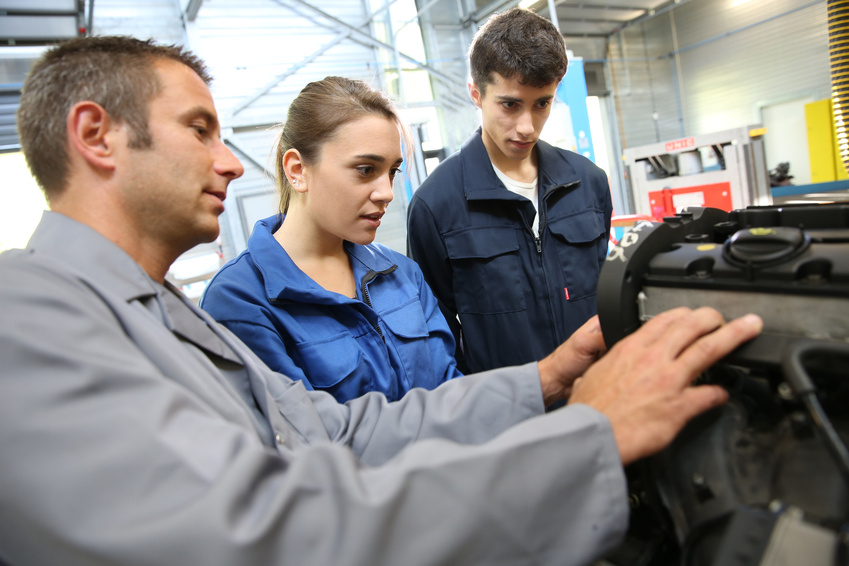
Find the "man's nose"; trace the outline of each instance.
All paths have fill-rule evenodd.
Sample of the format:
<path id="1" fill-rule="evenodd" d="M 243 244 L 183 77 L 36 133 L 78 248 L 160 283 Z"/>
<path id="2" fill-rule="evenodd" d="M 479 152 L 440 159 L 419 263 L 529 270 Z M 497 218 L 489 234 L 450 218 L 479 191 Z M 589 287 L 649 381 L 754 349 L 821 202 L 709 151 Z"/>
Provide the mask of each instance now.
<path id="1" fill-rule="evenodd" d="M 244 167 L 235 155 L 223 141 L 219 141 L 217 150 L 217 154 L 214 166 L 214 169 L 217 174 L 227 177 L 231 181 L 241 176 L 244 172 Z"/>

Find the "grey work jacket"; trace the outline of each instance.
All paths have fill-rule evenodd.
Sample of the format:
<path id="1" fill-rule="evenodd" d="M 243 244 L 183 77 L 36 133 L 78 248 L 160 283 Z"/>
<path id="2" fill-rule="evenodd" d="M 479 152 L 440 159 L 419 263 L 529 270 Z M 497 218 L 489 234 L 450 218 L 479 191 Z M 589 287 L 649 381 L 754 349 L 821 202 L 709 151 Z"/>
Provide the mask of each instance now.
<path id="1" fill-rule="evenodd" d="M 56 213 L 46 213 L 27 249 L 0 254 L 0 544 L 0 562 L 15 565 L 229 565 L 290 564 L 295 565 L 586 564 L 620 540 L 627 525 L 625 480 L 607 418 L 586 405 L 543 414 L 536 364 L 453 380 L 431 392 L 415 389 L 395 404 L 376 393 L 343 404 L 268 370 L 241 342 L 178 294 L 153 282 L 126 253 L 91 229 Z"/>

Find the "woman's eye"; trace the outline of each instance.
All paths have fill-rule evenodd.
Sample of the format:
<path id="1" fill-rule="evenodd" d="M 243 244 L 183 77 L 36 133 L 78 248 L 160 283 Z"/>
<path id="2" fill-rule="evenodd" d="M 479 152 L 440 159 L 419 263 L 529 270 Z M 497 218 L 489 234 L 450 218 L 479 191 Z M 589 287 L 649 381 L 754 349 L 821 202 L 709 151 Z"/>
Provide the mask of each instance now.
<path id="1" fill-rule="evenodd" d="M 374 166 L 360 166 L 356 168 L 359 173 L 364 176 L 368 176 L 372 174 L 374 170 Z"/>

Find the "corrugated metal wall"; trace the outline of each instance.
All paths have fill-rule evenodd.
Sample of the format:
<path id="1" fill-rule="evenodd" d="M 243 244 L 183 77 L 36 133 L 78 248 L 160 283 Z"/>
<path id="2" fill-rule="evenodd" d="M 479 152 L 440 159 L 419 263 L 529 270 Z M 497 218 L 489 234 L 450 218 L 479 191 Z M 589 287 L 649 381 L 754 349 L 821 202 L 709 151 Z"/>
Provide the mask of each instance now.
<path id="1" fill-rule="evenodd" d="M 629 27 L 610 38 L 608 56 L 623 147 L 631 147 L 681 137 L 724 130 L 760 122 L 760 108 L 770 103 L 812 96 L 818 99 L 830 97 L 830 81 L 827 54 L 826 0 L 756 0 L 742 1 L 691 0 L 645 22 Z"/>

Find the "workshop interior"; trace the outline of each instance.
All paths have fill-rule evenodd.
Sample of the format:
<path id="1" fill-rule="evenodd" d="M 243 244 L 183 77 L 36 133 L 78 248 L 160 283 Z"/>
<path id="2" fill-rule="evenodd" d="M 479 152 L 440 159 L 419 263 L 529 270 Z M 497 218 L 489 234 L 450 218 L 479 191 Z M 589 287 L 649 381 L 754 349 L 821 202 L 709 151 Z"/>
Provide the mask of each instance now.
<path id="1" fill-rule="evenodd" d="M 362 0 L 0 0 L 0 165 L 7 180 L 0 189 L 0 251 L 24 245 L 46 205 L 21 156 L 14 118 L 27 70 L 47 46 L 75 36 L 121 34 L 186 45 L 207 61 L 215 79 L 211 89 L 222 120 L 222 138 L 245 165 L 245 175 L 233 182 L 218 241 L 187 251 L 172 267 L 167 278 L 196 301 L 217 269 L 244 249 L 253 223 L 276 211 L 270 149 L 276 126 L 304 84 L 333 74 L 366 80 L 391 94 L 412 132 L 412 154 L 376 241 L 404 253 L 406 206 L 418 186 L 477 127 L 479 116 L 468 95 L 465 54 L 474 31 L 492 14 L 520 4 L 555 22 L 566 40 L 570 62 L 542 139 L 593 159 L 608 175 L 614 208 L 608 255 L 598 285 L 598 310 L 606 343 L 610 347 L 658 313 L 677 306 L 712 306 L 729 318 L 756 311 L 765 321 L 764 333 L 706 372 L 700 379 L 727 388 L 730 403 L 693 421 L 667 450 L 628 469 L 632 522 L 625 542 L 604 560 L 609 565 L 849 565 L 849 142 L 845 127 L 849 89 L 849 0 Z"/>

